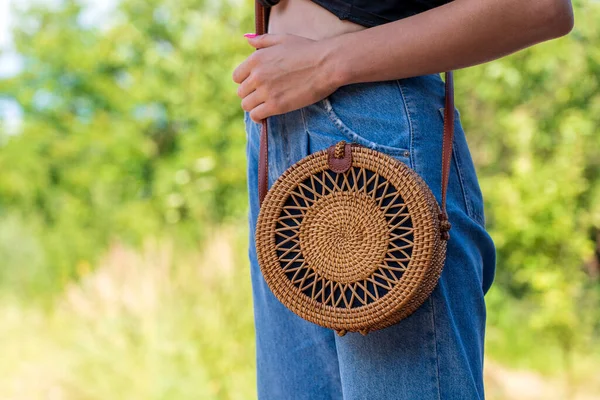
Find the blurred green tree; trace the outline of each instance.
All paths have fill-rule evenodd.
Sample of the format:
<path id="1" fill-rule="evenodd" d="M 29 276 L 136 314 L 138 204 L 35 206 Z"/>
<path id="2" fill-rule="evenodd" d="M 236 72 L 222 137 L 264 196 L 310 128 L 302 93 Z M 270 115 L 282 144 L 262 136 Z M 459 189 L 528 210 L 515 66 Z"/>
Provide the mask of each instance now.
<path id="1" fill-rule="evenodd" d="M 84 1 L 68 0 L 57 7 L 38 5 L 21 10 L 16 18 L 14 37 L 17 52 L 23 57 L 23 68 L 19 74 L 0 83 L 0 93 L 17 101 L 25 113 L 19 135 L 1 138 L 0 162 L 0 216 L 15 215 L 43 242 L 47 261 L 44 268 L 52 268 L 48 281 L 64 282 L 74 277 L 75 265 L 89 262 L 114 239 L 137 243 L 146 235 L 172 234 L 191 246 L 198 245 L 210 231 L 209 227 L 229 219 L 242 219 L 246 211 L 245 139 L 242 109 L 231 74 L 236 65 L 253 50 L 241 35 L 253 24 L 250 6 L 241 2 L 130 0 L 121 1 L 109 19 L 101 24 L 86 18 Z M 0 276 L 13 275 L 12 283 L 32 276 L 21 272 L 29 268 L 25 265 L 13 265 Z"/>

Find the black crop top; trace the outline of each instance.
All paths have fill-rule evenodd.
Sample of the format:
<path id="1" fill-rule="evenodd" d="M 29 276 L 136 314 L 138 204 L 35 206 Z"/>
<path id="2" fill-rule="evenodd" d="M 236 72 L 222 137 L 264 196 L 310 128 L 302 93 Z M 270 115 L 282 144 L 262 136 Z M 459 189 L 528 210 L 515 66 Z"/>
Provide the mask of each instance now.
<path id="1" fill-rule="evenodd" d="M 348 0 L 310 0 L 333 13 L 340 19 L 345 19 L 357 23 L 366 27 L 371 27 L 383 24 L 404 18 L 436 7 L 450 2 L 451 0 Z M 279 3 L 280 0 L 258 0 L 264 7 L 271 7 Z"/>

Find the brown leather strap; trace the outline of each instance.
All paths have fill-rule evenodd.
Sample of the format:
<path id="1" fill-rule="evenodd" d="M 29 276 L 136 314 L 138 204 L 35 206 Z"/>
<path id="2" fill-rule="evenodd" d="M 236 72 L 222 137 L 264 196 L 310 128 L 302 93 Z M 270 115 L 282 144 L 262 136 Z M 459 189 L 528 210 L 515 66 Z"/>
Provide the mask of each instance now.
<path id="1" fill-rule="evenodd" d="M 259 204 L 259 208 L 268 190 L 268 139 L 267 120 L 266 118 L 261 121 L 262 125 L 260 139 L 259 160 L 258 183 Z M 260 35 L 266 32 L 267 11 L 258 0 L 255 0 L 255 33 Z"/>
<path id="2" fill-rule="evenodd" d="M 454 98 L 453 77 L 452 70 L 445 72 L 445 99 L 444 120 L 442 154 L 442 171 L 441 212 L 439 217 L 442 222 L 442 232 L 443 238 L 447 240 L 449 237 L 447 232 L 450 228 L 448 221 L 446 210 L 446 191 L 449 179 L 450 163 L 452 155 L 452 145 L 454 129 Z M 258 183 L 259 202 L 260 206 L 268 190 L 268 139 L 267 120 L 266 118 L 261 121 L 261 134 L 260 139 Z M 265 8 L 258 0 L 255 0 L 255 33 L 259 35 L 266 33 L 269 8 Z"/>
<path id="3" fill-rule="evenodd" d="M 451 70 L 445 73 L 445 96 L 444 119 L 443 133 L 442 154 L 442 171 L 441 212 L 438 216 L 442 223 L 442 238 L 448 240 L 451 226 L 448 220 L 446 209 L 446 191 L 448 183 L 451 163 L 454 126 L 454 95 L 453 74 Z"/>

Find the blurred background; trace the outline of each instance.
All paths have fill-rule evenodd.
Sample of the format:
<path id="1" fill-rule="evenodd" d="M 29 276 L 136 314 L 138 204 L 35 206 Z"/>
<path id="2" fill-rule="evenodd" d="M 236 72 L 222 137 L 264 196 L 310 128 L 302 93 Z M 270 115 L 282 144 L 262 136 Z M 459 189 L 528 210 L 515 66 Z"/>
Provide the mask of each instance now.
<path id="1" fill-rule="evenodd" d="M 0 400 L 70 399 L 256 399 L 253 318 L 248 256 L 247 192 L 243 111 L 230 74 L 253 50 L 242 35 L 255 29 L 252 0 L 0 0 Z M 487 226 L 497 245 L 498 259 L 496 281 L 487 296 L 486 389 L 488 399 L 600 399 L 600 22 L 600 2 L 575 0 L 575 29 L 568 35 L 481 66 L 456 71 L 456 98 L 484 195 Z"/>

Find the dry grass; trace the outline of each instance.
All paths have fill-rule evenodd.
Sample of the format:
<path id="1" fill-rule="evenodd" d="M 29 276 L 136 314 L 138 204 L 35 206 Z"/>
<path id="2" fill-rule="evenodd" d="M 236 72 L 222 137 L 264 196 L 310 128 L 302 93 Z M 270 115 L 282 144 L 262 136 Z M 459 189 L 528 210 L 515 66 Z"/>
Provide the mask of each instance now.
<path id="1" fill-rule="evenodd" d="M 6 299 L 0 303 L 0 400 L 71 400 L 122 399 L 127 400 L 172 399 L 254 399 L 254 339 L 246 231 L 232 228 L 219 231 L 203 252 L 179 255 L 169 242 L 148 241 L 140 252 L 115 244 L 94 271 L 82 264 L 80 281 L 69 286 L 61 298 L 47 311 Z M 511 371 L 487 360 L 486 381 L 489 400 L 567 399 L 565 386 L 529 372 Z M 590 394 L 575 393 L 572 400 L 600 399 Z"/>

